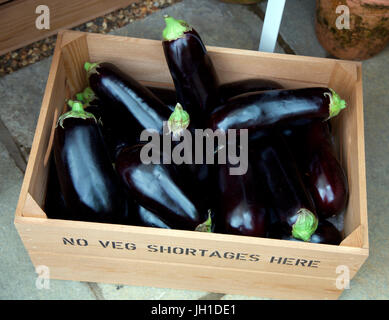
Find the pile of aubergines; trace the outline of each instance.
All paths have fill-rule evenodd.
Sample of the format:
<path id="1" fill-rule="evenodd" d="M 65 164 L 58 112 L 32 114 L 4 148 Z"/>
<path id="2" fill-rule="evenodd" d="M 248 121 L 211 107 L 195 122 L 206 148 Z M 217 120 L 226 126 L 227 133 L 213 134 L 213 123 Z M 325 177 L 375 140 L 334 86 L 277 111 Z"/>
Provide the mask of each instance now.
<path id="1" fill-rule="evenodd" d="M 279 83 L 267 79 L 253 78 L 221 84 L 211 58 L 198 33 L 187 22 L 165 15 L 166 26 L 162 33 L 162 47 L 175 88 L 146 87 L 113 63 L 103 62 L 96 63 L 86 62 L 84 66 L 89 86 L 66 103 L 70 108 L 60 116 L 55 130 L 45 209 L 49 218 L 121 224 L 149 227 L 209 232 L 337 245 L 342 241 L 341 230 L 329 221 L 345 213 L 348 200 L 348 186 L 347 177 L 338 160 L 329 119 L 337 116 L 347 105 L 333 89 L 324 87 L 285 88 Z M 227 131 L 231 129 L 248 129 L 248 160 L 246 174 L 232 175 L 230 169 L 236 165 L 227 159 L 226 163 L 199 163 L 193 159 L 179 164 L 163 161 L 173 156 L 161 148 L 156 148 L 156 161 L 146 163 L 140 159 L 147 143 L 141 135 L 148 134 L 170 139 L 173 146 L 178 144 L 184 131 L 193 133 L 196 128 Z"/>

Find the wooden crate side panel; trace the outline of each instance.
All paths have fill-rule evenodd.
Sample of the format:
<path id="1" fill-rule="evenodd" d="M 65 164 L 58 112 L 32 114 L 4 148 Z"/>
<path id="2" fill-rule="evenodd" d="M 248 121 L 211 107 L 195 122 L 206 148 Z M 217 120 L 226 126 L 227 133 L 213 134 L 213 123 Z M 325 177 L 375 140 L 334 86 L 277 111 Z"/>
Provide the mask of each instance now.
<path id="1" fill-rule="evenodd" d="M 175 230 L 163 230 L 151 228 L 68 221 L 39 219 L 18 220 L 17 228 L 26 248 L 29 252 L 36 251 L 51 252 L 61 254 L 84 255 L 99 257 L 121 258 L 131 260 L 136 259 L 209 266 L 228 267 L 236 269 L 299 275 L 304 276 L 317 276 L 335 279 L 338 275 L 336 270 L 339 265 L 347 265 L 352 278 L 366 259 L 366 252 L 358 248 L 352 248 L 268 239 L 246 237 Z"/>
<path id="2" fill-rule="evenodd" d="M 58 118 L 66 108 L 66 99 L 70 98 L 69 88 L 67 85 L 63 60 L 61 55 L 59 62 L 58 71 L 56 75 L 55 80 L 51 89 L 47 91 L 50 95 L 47 100 L 45 99 L 42 105 L 42 110 L 46 111 L 44 113 L 45 121 L 37 127 L 36 131 L 38 134 L 37 139 L 35 140 L 37 144 L 36 153 L 31 161 L 34 165 L 32 172 L 30 181 L 29 192 L 38 205 L 43 206 L 46 193 L 47 177 L 49 169 L 50 159 L 55 128 L 57 123 Z"/>
<path id="3" fill-rule="evenodd" d="M 161 43 L 160 41 L 126 37 L 112 36 L 108 35 L 104 37 L 98 34 L 88 34 L 87 37 L 89 52 L 91 62 L 110 62 L 116 65 L 122 70 L 129 73 L 132 77 L 139 81 L 147 81 L 173 84 L 165 59 Z"/>
<path id="4" fill-rule="evenodd" d="M 157 262 L 153 261 L 131 260 L 58 254 L 35 252 L 29 254 L 35 266 L 43 265 L 49 267 L 49 274 L 52 279 L 111 283 L 141 286 L 196 290 L 212 292 L 236 294 L 283 299 L 336 299 L 343 291 L 336 289 L 336 282 L 332 279 L 313 277 L 288 275 L 273 273 L 256 272 L 245 270 L 237 270 L 226 268 Z"/>
<path id="5" fill-rule="evenodd" d="M 362 226 L 363 236 L 358 238 L 361 240 L 360 247 L 368 248 L 367 207 L 366 179 L 365 166 L 364 135 L 362 92 L 361 82 L 359 80 L 354 87 L 348 101 L 348 106 L 343 112 L 339 119 L 339 124 L 336 128 L 336 134 L 341 138 L 340 147 L 340 159 L 343 167 L 347 173 L 349 185 L 349 200 L 344 222 L 346 235 L 351 234 L 357 227 Z"/>
<path id="6" fill-rule="evenodd" d="M 70 91 L 71 98 L 77 93 L 84 90 L 84 88 L 88 85 L 86 72 L 84 68 L 84 63 L 90 60 L 88 48 L 85 34 L 82 34 L 77 38 L 61 47 L 63 58 L 67 81 Z"/>
<path id="7" fill-rule="evenodd" d="M 60 47 L 61 35 L 57 38 L 56 48 L 53 57 L 44 95 L 31 150 L 15 214 L 18 216 L 22 216 L 28 192 L 36 202 L 41 206 L 45 196 L 48 170 L 50 144 L 51 144 L 54 131 L 54 120 L 59 114 L 64 105 L 61 101 L 64 101 L 66 92 L 65 85 L 65 77 Z"/>
<path id="8" fill-rule="evenodd" d="M 276 80 L 287 87 L 297 87 L 326 85 L 330 81 L 331 71 L 335 65 L 335 60 L 262 53 L 254 51 L 223 48 L 208 46 L 208 50 L 222 83 L 232 81 L 250 78 L 262 78 Z M 92 62 L 105 61 L 115 63 L 124 71 L 129 73 L 136 79 L 140 81 L 151 81 L 171 84 L 172 80 L 165 59 L 161 41 L 114 36 L 104 36 L 97 34 L 88 34 L 87 37 L 90 55 Z"/>

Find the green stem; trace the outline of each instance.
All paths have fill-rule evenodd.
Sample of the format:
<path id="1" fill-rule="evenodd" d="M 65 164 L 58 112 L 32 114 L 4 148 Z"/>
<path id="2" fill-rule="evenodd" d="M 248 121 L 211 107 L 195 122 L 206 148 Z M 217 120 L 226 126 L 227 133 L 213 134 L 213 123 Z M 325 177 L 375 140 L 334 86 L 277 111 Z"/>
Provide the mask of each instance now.
<path id="1" fill-rule="evenodd" d="M 167 15 L 164 16 L 164 17 L 166 25 L 165 29 L 163 30 L 162 35 L 164 41 L 171 41 L 183 37 L 184 33 L 193 29 L 183 20 L 179 20 L 175 19 L 174 18 Z"/>
<path id="2" fill-rule="evenodd" d="M 312 235 L 316 230 L 318 225 L 318 220 L 316 216 L 310 211 L 306 209 L 303 208 L 298 211 L 298 216 L 297 221 L 293 224 L 292 229 L 292 236 L 297 239 L 300 239 L 304 241 L 309 241 Z"/>
<path id="3" fill-rule="evenodd" d="M 96 97 L 96 96 L 92 89 L 90 87 L 86 87 L 83 92 L 83 96 L 86 102 L 89 103 L 97 98 Z"/>
<path id="4" fill-rule="evenodd" d="M 98 65 L 98 63 L 95 63 L 85 62 L 84 67 L 87 72 L 89 72 L 96 68 Z"/>
<path id="5" fill-rule="evenodd" d="M 208 213 L 208 218 L 207 220 L 196 227 L 195 231 L 204 232 L 212 232 L 212 225 L 211 210 L 209 210 Z"/>
<path id="6" fill-rule="evenodd" d="M 89 106 L 92 101 L 96 99 L 96 96 L 92 89 L 90 87 L 86 87 L 84 90 L 84 91 L 77 93 L 76 96 L 77 100 L 82 102 L 84 105 L 85 106 Z"/>
<path id="7" fill-rule="evenodd" d="M 329 117 L 327 120 L 332 118 L 338 115 L 341 111 L 347 107 L 346 102 L 345 100 L 341 99 L 341 98 L 334 90 L 330 88 L 331 94 L 327 93 L 324 94 L 324 95 L 329 97 L 330 101 L 329 108 Z"/>
<path id="8" fill-rule="evenodd" d="M 78 118 L 86 120 L 87 119 L 94 119 L 97 124 L 97 120 L 93 114 L 85 111 L 84 108 L 83 104 L 79 101 L 68 100 L 68 104 L 71 109 L 71 110 L 61 115 L 58 120 L 57 125 L 58 127 L 58 123 L 63 129 L 63 121 L 69 118 Z"/>
<path id="9" fill-rule="evenodd" d="M 84 103 L 85 103 L 84 97 L 82 92 L 80 92 L 76 94 L 76 99 L 81 102 Z"/>
<path id="10" fill-rule="evenodd" d="M 190 121 L 190 117 L 188 113 L 184 110 L 180 103 L 177 103 L 173 112 L 169 118 L 168 121 L 168 127 L 170 132 L 176 137 L 180 136 L 185 129 L 189 126 Z"/>

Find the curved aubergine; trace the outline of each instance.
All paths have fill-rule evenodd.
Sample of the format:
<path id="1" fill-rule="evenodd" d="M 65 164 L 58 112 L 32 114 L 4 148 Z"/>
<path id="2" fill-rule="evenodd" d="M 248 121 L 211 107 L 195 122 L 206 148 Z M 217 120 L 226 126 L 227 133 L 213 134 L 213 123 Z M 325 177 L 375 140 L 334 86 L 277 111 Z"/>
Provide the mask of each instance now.
<path id="1" fill-rule="evenodd" d="M 250 135 L 259 130 L 287 122 L 294 121 L 301 119 L 314 119 L 327 120 L 337 115 L 340 111 L 346 107 L 345 101 L 341 99 L 332 89 L 316 87 L 318 88 L 310 88 L 266 91 L 258 93 L 254 93 L 234 98 L 222 106 L 218 107 L 212 114 L 209 123 L 209 127 L 214 131 L 218 129 L 226 131 L 229 129 L 248 129 Z"/>
<path id="2" fill-rule="evenodd" d="M 119 133 L 116 131 L 115 120 L 110 113 L 112 113 L 107 104 L 97 98 L 91 88 L 87 88 L 76 96 L 86 102 L 89 106 L 85 109 L 90 111 L 90 108 L 95 107 L 91 112 L 101 114 L 104 130 L 103 132 L 108 141 L 115 146 L 115 141 L 122 141 L 115 136 Z M 209 185 L 208 182 L 209 169 L 207 164 L 194 164 L 194 154 L 192 151 L 192 163 L 190 164 L 184 163 L 180 165 L 176 165 L 182 176 L 185 176 L 186 182 L 190 181 L 193 183 L 198 184 L 199 190 L 204 190 L 204 196 L 208 195 L 205 188 Z M 171 109 L 171 114 L 167 122 L 167 129 L 175 135 L 179 136 L 182 130 L 189 126 L 188 131 L 189 129 L 194 137 L 194 132 L 193 125 L 190 124 L 189 116 L 187 112 L 183 110 L 180 104 L 177 104 L 174 109 Z M 125 144 L 121 143 L 116 148 L 111 147 L 114 160 L 117 154 L 117 150 Z M 163 89 L 165 96 L 170 96 L 171 99 L 174 91 L 170 89 Z M 172 147 L 174 147 L 181 142 L 172 140 Z M 160 94 L 162 90 L 156 90 Z M 117 121 L 124 121 L 121 119 L 117 119 Z M 189 147 L 194 149 L 193 145 Z M 170 105 L 169 108 L 173 108 Z"/>
<path id="3" fill-rule="evenodd" d="M 227 161 L 227 164 L 219 164 L 217 167 L 218 172 L 217 183 L 217 197 L 215 231 L 223 233 L 248 236 L 265 237 L 267 232 L 268 224 L 268 216 L 267 207 L 265 204 L 265 195 L 257 181 L 256 177 L 253 172 L 250 164 L 248 164 L 247 171 L 244 175 L 231 175 L 230 169 L 232 166 Z"/>
<path id="4" fill-rule="evenodd" d="M 298 239 L 309 241 L 311 236 L 317 228 L 318 220 L 311 196 L 306 189 L 294 160 L 281 136 L 277 135 L 275 132 L 266 135 L 251 145 L 252 149 L 250 150 L 249 159 L 255 170 L 258 178 L 266 187 L 269 198 L 269 202 L 280 222 L 287 225 L 289 229 L 288 234 Z"/>
<path id="5" fill-rule="evenodd" d="M 306 186 L 313 198 L 319 217 L 324 219 L 341 214 L 346 208 L 349 194 L 347 177 L 341 165 L 336 157 L 331 135 L 328 126 L 326 122 L 315 121 L 306 126 L 289 127 L 287 134 L 284 130 L 284 133 L 301 172 Z"/>
<path id="6" fill-rule="evenodd" d="M 245 79 L 232 82 L 225 83 L 219 86 L 220 104 L 224 104 L 230 99 L 236 97 L 240 95 L 255 92 L 272 90 L 283 89 L 285 88 L 282 85 L 276 82 L 271 80 L 253 78 L 251 79 Z"/>
<path id="7" fill-rule="evenodd" d="M 113 223 L 130 223 L 129 208 L 129 202 L 123 186 L 114 170 L 101 132 L 98 123 L 93 115 L 84 111 L 82 104 L 78 102 L 69 101 L 72 110 L 64 114 L 59 118 L 54 137 L 54 155 L 60 186 L 66 205 L 73 219 L 87 221 Z"/>
<path id="8" fill-rule="evenodd" d="M 196 195 L 197 190 L 189 190 L 192 186 L 185 186 L 172 165 L 164 165 L 161 160 L 160 164 L 148 163 L 143 163 L 141 159 L 141 152 L 144 145 L 142 144 L 129 147 L 125 147 L 119 152 L 116 163 L 116 169 L 122 180 L 137 203 L 154 213 L 158 213 L 159 217 L 173 228 L 177 229 L 194 230 L 200 230 L 208 220 L 208 209 Z"/>
<path id="9" fill-rule="evenodd" d="M 207 52 L 206 48 L 197 32 L 183 20 L 177 20 L 169 16 L 165 16 L 166 26 L 162 33 L 163 39 L 162 43 L 166 60 L 172 77 L 177 95 L 177 100 L 191 116 L 191 120 L 196 128 L 202 128 L 205 124 L 204 119 L 219 103 L 219 97 L 218 92 L 219 82 L 217 74 L 210 57 Z"/>
<path id="10" fill-rule="evenodd" d="M 150 90 L 154 95 L 170 108 L 171 111 L 174 111 L 174 107 L 176 104 L 176 94 L 175 90 L 170 88 L 154 87 L 150 87 L 146 86 L 146 88 Z M 76 96 L 77 100 L 83 102 L 84 105 L 89 108 L 89 107 L 94 106 L 98 107 L 103 105 L 102 101 L 98 98 L 90 87 L 86 87 L 82 92 L 79 92 Z"/>
<path id="11" fill-rule="evenodd" d="M 140 136 L 143 130 L 157 132 L 162 136 L 164 121 L 168 121 L 172 110 L 159 99 L 148 89 L 133 78 L 120 70 L 114 65 L 110 63 L 87 63 L 84 64 L 88 74 L 89 86 L 94 92 L 110 110 L 110 116 L 109 121 L 106 116 L 104 120 L 110 122 L 109 126 L 119 131 L 115 137 L 122 137 L 129 145 L 140 141 Z"/>
<path id="12" fill-rule="evenodd" d="M 319 221 L 317 229 L 311 237 L 309 242 L 314 243 L 324 244 L 339 245 L 343 240 L 341 232 L 330 222 L 326 220 L 321 220 L 323 221 Z M 301 241 L 289 235 L 286 227 L 285 229 L 281 224 L 277 224 L 279 225 L 274 225 L 269 233 L 268 237 L 271 238 L 284 240 L 288 240 Z"/>

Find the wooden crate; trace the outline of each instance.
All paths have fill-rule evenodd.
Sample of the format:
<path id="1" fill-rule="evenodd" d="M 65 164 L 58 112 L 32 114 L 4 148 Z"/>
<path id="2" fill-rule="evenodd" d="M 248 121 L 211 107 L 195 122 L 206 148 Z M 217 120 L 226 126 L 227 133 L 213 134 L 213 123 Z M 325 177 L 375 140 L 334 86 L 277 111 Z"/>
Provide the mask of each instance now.
<path id="1" fill-rule="evenodd" d="M 335 286 L 337 278 L 346 275 L 343 265 L 348 268 L 351 279 L 368 257 L 368 240 L 364 140 L 361 63 L 353 62 L 214 47 L 207 47 L 222 82 L 255 77 L 276 80 L 286 87 L 329 86 L 338 92 L 348 103 L 348 107 L 332 122 L 335 133 L 340 158 L 349 180 L 350 198 L 345 218 L 344 239 L 340 246 L 327 245 L 230 235 L 96 223 L 47 219 L 43 210 L 55 122 L 64 108 L 64 101 L 87 86 L 83 65 L 85 61 L 108 61 L 116 64 L 142 83 L 173 87 L 172 80 L 168 71 L 160 41 L 68 31 L 59 33 L 40 113 L 34 140 L 15 216 L 15 225 L 34 265 L 49 266 L 50 278 L 59 279 L 175 288 L 288 299 L 335 299 L 343 292 Z"/>

